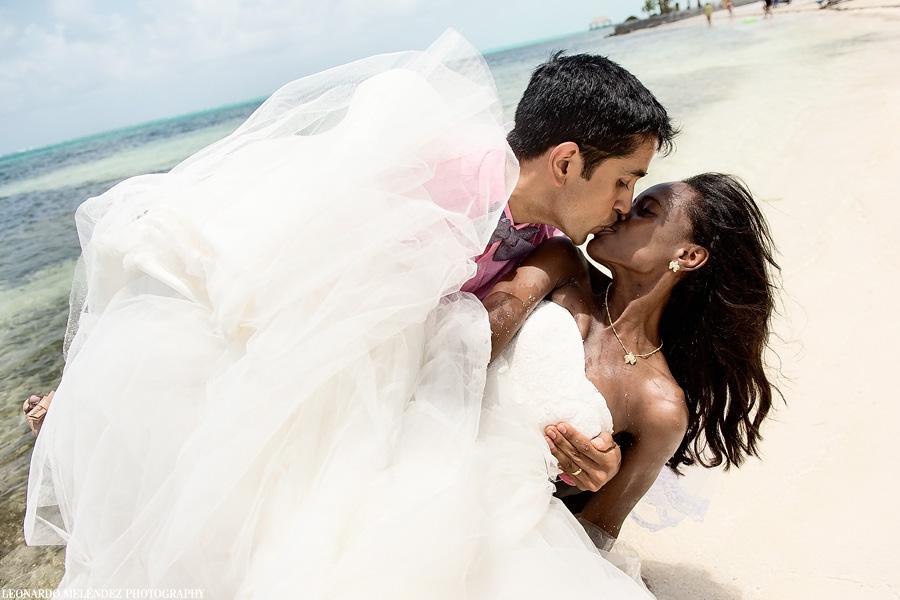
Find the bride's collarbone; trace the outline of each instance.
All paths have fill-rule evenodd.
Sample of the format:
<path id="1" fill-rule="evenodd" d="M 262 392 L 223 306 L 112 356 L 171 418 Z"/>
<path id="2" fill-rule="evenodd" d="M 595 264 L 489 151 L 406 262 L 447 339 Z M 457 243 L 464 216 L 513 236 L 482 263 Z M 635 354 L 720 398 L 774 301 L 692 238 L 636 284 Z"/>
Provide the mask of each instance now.
<path id="1" fill-rule="evenodd" d="M 646 403 L 660 401 L 664 395 L 660 392 L 669 387 L 669 378 L 667 370 L 653 357 L 639 359 L 635 364 L 627 364 L 620 346 L 608 329 L 594 327 L 585 341 L 585 375 L 604 397 L 611 412 L 617 431 L 626 431 L 633 425 L 631 421 Z"/>

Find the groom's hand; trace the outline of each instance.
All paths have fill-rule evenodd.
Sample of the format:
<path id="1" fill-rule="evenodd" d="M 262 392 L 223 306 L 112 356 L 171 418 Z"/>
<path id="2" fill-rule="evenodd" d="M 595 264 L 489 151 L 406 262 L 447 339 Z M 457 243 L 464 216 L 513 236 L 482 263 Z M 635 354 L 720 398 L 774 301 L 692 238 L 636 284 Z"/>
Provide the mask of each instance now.
<path id="1" fill-rule="evenodd" d="M 555 426 L 548 426 L 545 430 L 545 438 L 551 448 L 551 452 L 558 461 L 561 468 L 575 486 L 584 491 L 596 492 L 618 472 L 621 461 L 621 450 L 607 431 L 590 440 L 566 423 L 560 423 Z"/>

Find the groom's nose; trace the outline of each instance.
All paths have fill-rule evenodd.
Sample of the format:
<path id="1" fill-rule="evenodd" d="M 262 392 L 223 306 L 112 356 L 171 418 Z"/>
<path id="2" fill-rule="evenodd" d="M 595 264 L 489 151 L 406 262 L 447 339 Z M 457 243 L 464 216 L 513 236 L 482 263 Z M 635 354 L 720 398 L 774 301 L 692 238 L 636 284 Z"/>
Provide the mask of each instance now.
<path id="1" fill-rule="evenodd" d="M 632 209 L 632 204 L 630 199 L 621 207 L 617 205 L 615 208 L 618 217 L 617 221 L 620 222 L 624 221 L 630 218 Z"/>
<path id="2" fill-rule="evenodd" d="M 613 205 L 613 209 L 619 216 L 621 220 L 621 215 L 626 215 L 630 212 L 632 204 L 632 194 L 630 190 L 623 190 L 616 199 L 615 203 Z"/>

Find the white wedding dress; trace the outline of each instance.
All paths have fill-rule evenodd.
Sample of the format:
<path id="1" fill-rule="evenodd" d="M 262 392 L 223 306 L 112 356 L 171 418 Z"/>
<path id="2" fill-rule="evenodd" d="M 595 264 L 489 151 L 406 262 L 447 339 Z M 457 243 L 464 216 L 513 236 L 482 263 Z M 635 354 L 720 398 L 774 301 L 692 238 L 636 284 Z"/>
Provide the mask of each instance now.
<path id="1" fill-rule="evenodd" d="M 602 397 L 586 382 L 574 320 L 557 340 L 540 328 L 544 308 L 493 370 L 485 397 L 490 336 L 485 310 L 473 296 L 456 292 L 475 270 L 471 258 L 484 249 L 517 176 L 517 165 L 506 143 L 501 107 L 487 66 L 472 48 L 451 31 L 427 50 L 374 57 L 294 82 L 277 91 L 238 131 L 166 173 L 133 178 L 81 206 L 76 217 L 83 250 L 83 280 L 73 291 L 74 317 L 64 376 L 33 452 L 24 531 L 29 544 L 67 544 L 64 588 L 204 588 L 206 598 L 319 598 L 461 599 L 534 598 L 562 592 L 583 598 L 643 598 L 647 594 L 600 556 L 576 521 L 551 494 L 552 465 L 537 416 L 517 397 L 543 401 L 561 379 L 552 363 L 526 350 L 529 329 L 579 382 L 554 418 L 573 419 L 582 395 L 590 412 L 603 413 Z"/>

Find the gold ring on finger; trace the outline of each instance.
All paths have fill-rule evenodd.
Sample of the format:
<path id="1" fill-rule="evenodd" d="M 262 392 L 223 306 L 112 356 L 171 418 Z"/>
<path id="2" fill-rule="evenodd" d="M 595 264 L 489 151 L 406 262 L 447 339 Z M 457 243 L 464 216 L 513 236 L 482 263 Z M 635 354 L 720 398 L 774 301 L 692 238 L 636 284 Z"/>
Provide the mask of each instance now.
<path id="1" fill-rule="evenodd" d="M 582 473 L 583 469 L 582 468 L 578 468 L 576 471 L 571 473 L 570 476 L 576 476 Z"/>

